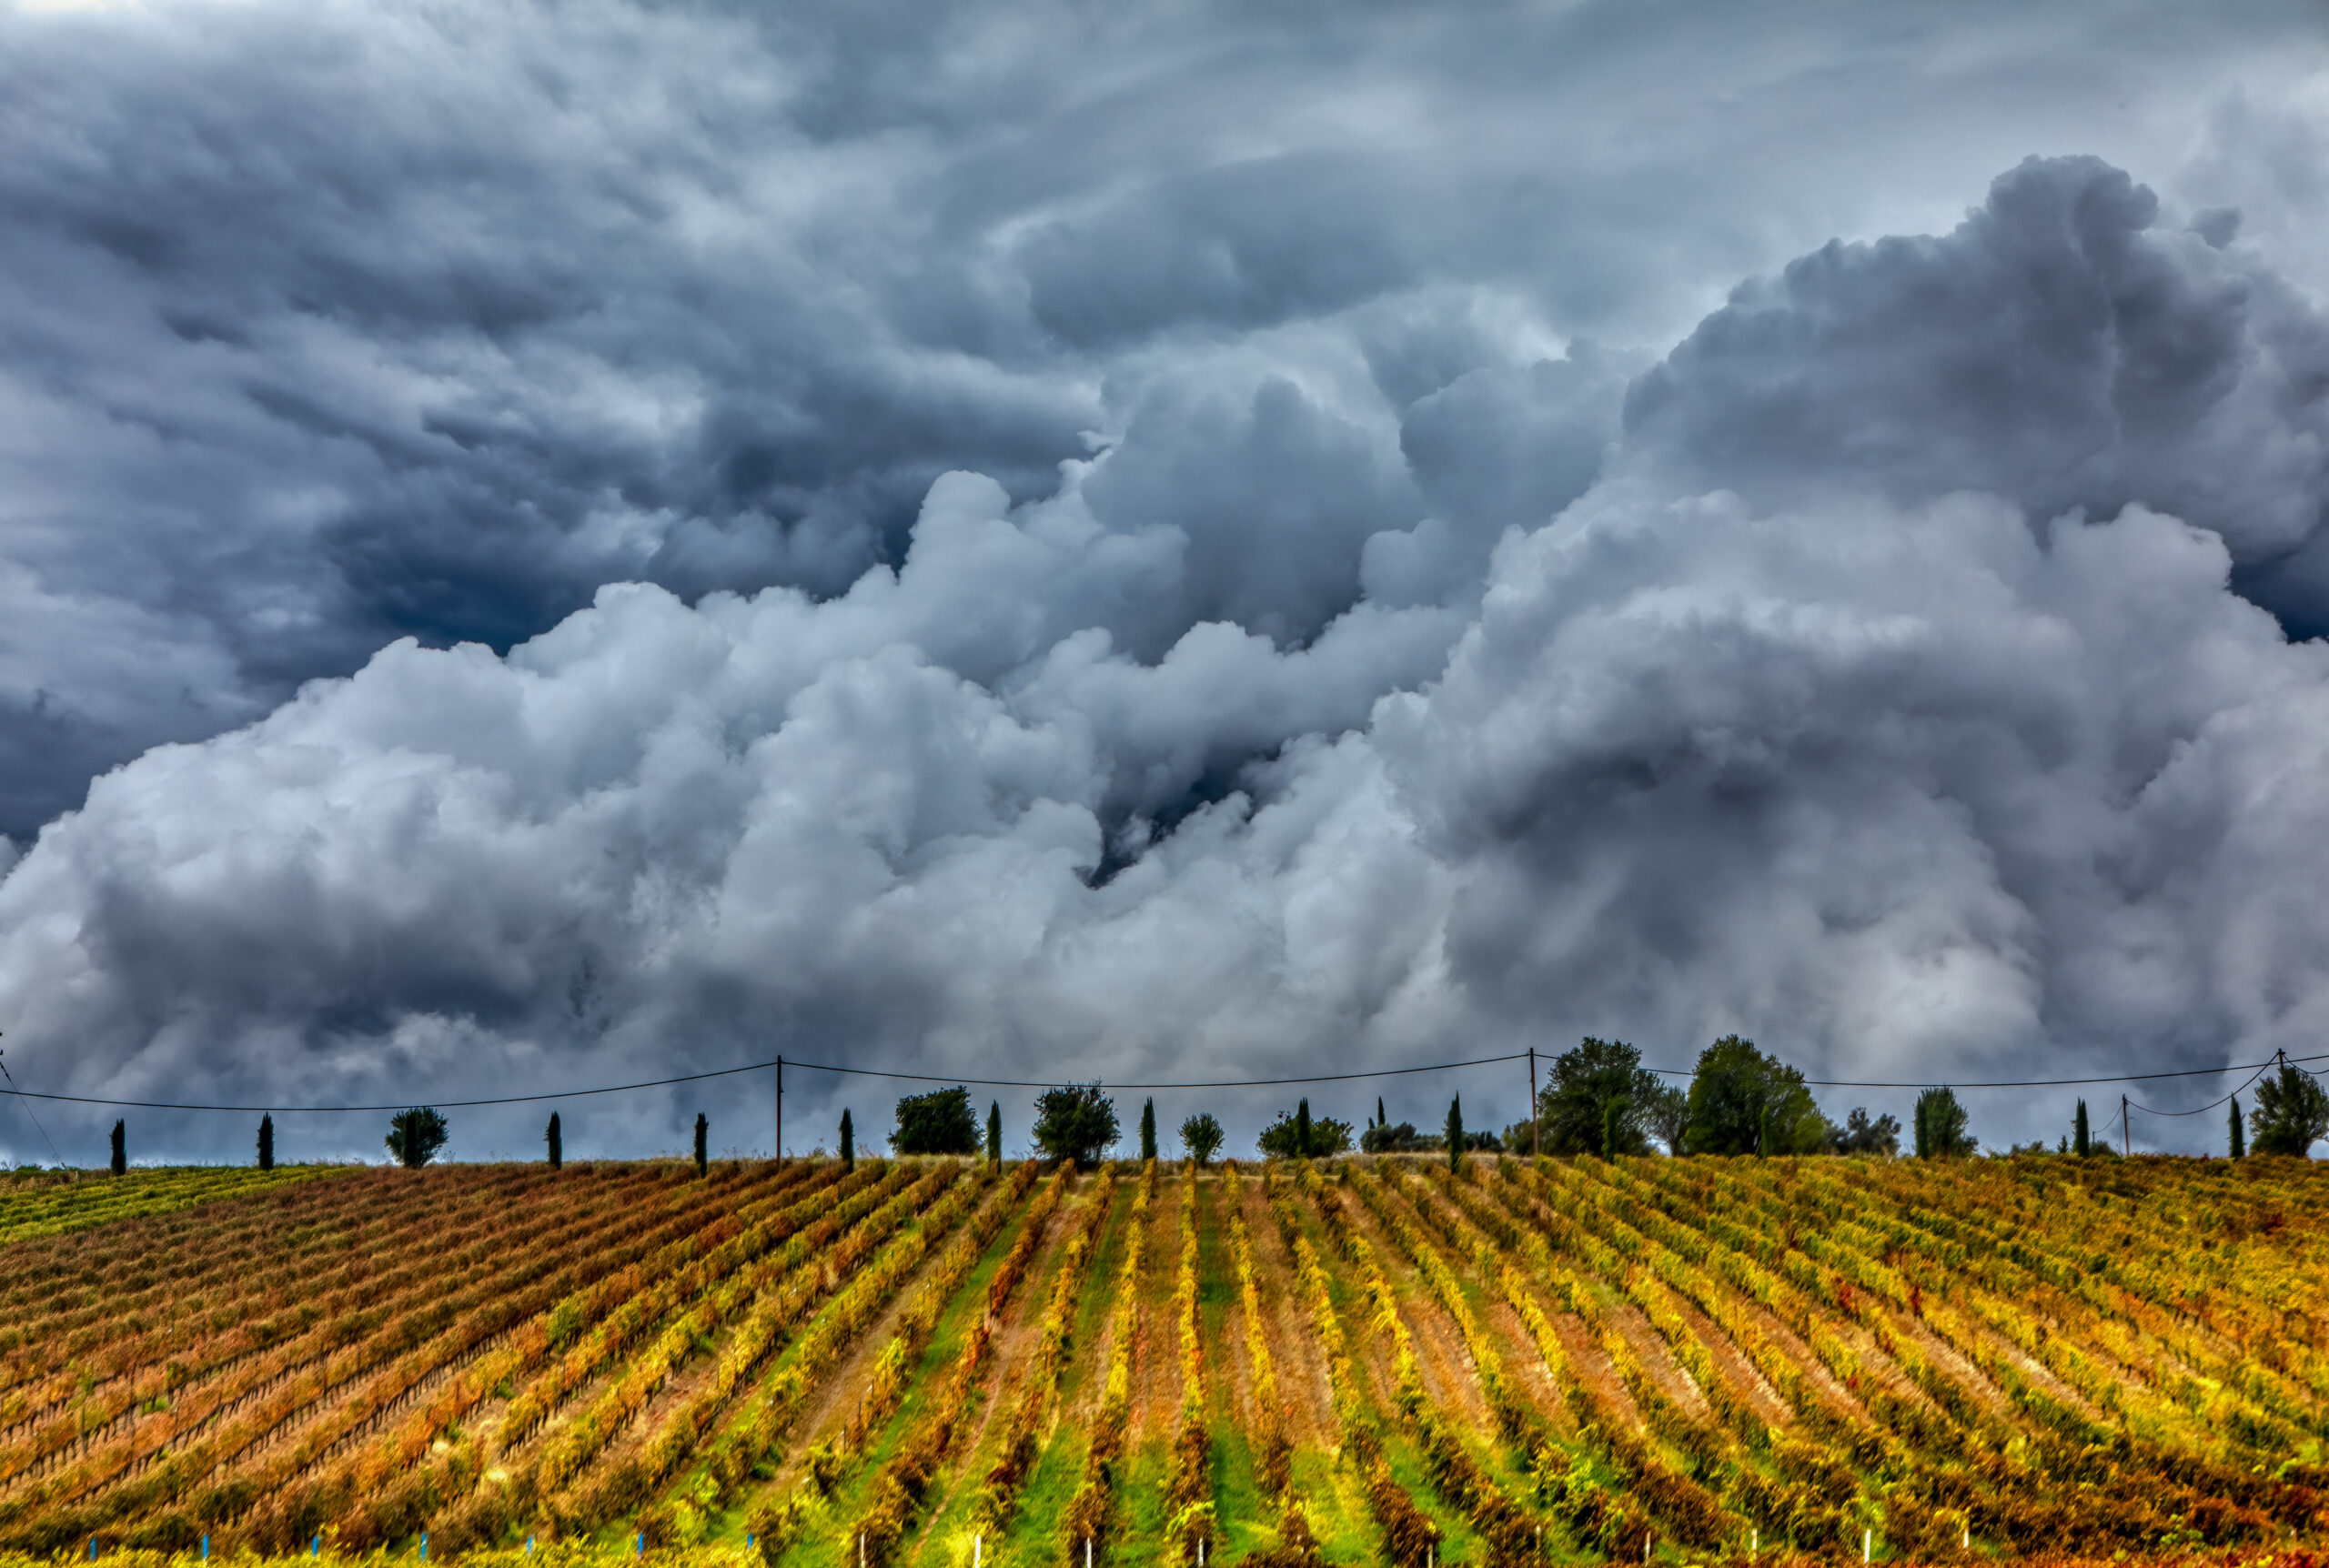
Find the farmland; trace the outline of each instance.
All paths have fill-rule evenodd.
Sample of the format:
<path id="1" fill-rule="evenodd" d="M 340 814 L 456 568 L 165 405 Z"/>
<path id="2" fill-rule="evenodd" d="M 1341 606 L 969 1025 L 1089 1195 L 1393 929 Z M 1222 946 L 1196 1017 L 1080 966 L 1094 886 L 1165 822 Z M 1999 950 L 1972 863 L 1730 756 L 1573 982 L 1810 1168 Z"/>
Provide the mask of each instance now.
<path id="1" fill-rule="evenodd" d="M 633 1554 L 818 1568 L 1104 1563 L 1563 1563 L 1748 1559 L 2027 1560 L 2195 1553 L 2251 1563 L 2329 1536 L 2329 1203 L 2304 1161 L 1736 1159 L 1522 1161 L 1488 1157 L 1185 1166 L 1115 1163 L 1091 1172 L 954 1160 L 586 1165 L 368 1170 L 217 1192 L 171 1211 L 103 1213 L 68 1234 L 25 1233 L 0 1251 L 0 1553 L 417 1553 L 497 1562 L 531 1541 L 543 1563 Z M 2 1226 L 48 1189 L 9 1189 Z"/>

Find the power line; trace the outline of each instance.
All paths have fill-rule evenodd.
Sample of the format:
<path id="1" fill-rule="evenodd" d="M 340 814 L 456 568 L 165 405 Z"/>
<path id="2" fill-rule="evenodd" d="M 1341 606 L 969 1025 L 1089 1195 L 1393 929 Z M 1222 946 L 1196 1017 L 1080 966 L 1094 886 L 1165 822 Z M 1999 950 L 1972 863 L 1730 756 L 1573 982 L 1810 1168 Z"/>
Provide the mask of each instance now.
<path id="1" fill-rule="evenodd" d="M 2274 1063 L 2268 1062 L 2258 1066 L 2255 1071 L 2240 1086 L 2219 1099 L 2206 1105 L 2187 1111 L 2163 1111 L 2130 1101 L 2132 1108 L 2157 1117 L 2181 1117 L 2199 1114 L 2219 1108 L 2243 1092 L 2262 1077 Z"/>
<path id="2" fill-rule="evenodd" d="M 39 1132 L 59 1168 L 65 1163 L 55 1146 L 29 1106 L 23 1106 L 25 1113 Z M 20 1101 L 24 1097 L 15 1085 L 12 1073 L 8 1072 L 4 1060 L 0 1060 L 0 1079 L 5 1079 L 11 1092 L 17 1094 Z"/>
<path id="3" fill-rule="evenodd" d="M 779 1064 L 832 1074 L 993 1088 L 1048 1089 L 1064 1080 L 1004 1080 L 875 1069 L 814 1061 L 789 1056 L 732 1067 L 619 1084 L 519 1095 L 430 1101 L 448 1109 L 528 1103 L 628 1092 L 777 1069 Z M 1121 1081 L 1109 1086 L 1128 1091 L 1221 1090 L 1296 1086 L 1461 1070 L 1522 1060 L 1526 1052 L 1337 1073 L 1245 1080 Z M 20 1098 L 112 1107 L 209 1112 L 315 1114 L 397 1111 L 415 1101 L 378 1104 L 238 1104 L 143 1101 L 22 1091 L 9 1078 L 7 1091 Z M 2265 1069 L 2274 1061 L 2212 1069 L 2066 1079 L 1954 1082 L 1950 1087 L 1965 1090 L 2078 1086 L 2201 1077 Z M 1809 1086 L 1867 1089 L 1922 1089 L 1933 1081 L 1804 1081 Z M 1689 1070 L 1655 1068 L 1648 1070 L 1667 1076 L 1689 1077 Z M 2298 1062 L 2329 1060 L 2329 1052 L 2288 1060 Z"/>
<path id="4" fill-rule="evenodd" d="M 2211 1077 L 2273 1066 L 2277 1059 L 2256 1064 L 2233 1064 L 2213 1069 L 2049 1080 L 1964 1081 L 1948 1081 L 1947 1086 L 1954 1090 L 1976 1090 L 2039 1087 L 2070 1087 L 2197 1077 Z M 1900 1081 L 1828 1081 L 1805 1079 L 1806 1086 L 1874 1089 L 1921 1089 L 1939 1086 L 1938 1080 Z M 1650 1068 L 1649 1071 L 1666 1076 L 1694 1077 L 1694 1070 Z M 2329 1052 L 2317 1055 L 2287 1059 L 2292 1061 L 2329 1060 Z"/>

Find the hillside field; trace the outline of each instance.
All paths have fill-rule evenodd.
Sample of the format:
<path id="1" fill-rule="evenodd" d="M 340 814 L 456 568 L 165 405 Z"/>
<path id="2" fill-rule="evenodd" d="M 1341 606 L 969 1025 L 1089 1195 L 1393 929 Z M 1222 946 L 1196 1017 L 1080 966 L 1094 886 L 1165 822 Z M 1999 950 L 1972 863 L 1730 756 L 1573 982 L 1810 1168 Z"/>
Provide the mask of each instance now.
<path id="1" fill-rule="evenodd" d="M 1386 1158 L 1208 1169 L 1120 1163 L 1091 1172 L 954 1161 L 613 1163 L 256 1173 L 225 1171 L 0 1183 L 0 1557 L 366 1554 L 568 1565 L 640 1553 L 691 1564 L 942 1568 L 1164 1564 L 1701 1563 L 1805 1557 L 1930 1562 L 2167 1557 L 2302 1568 L 2329 1533 L 2329 1189 L 2309 1161 L 2148 1159 L 1467 1161 Z"/>

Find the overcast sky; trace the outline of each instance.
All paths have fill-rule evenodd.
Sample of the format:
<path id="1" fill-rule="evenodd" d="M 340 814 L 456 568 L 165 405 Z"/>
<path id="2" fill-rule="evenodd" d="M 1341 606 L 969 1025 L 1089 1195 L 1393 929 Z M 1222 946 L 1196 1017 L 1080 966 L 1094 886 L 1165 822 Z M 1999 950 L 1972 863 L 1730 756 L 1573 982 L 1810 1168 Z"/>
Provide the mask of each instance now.
<path id="1" fill-rule="evenodd" d="M 2223 1067 L 2329 1033 L 2329 28 L 2316 5 L 1538 5 L 160 4 L 0 7 L 0 1032 L 22 1087 L 130 1099 L 282 1102 L 446 1100 L 660 1076 L 774 1055 L 992 1078 L 1249 1079 L 1627 1040 L 1667 1067 L 1735 1030 L 1818 1077 L 1938 1081 Z M 721 1149 L 768 1146 L 768 1086 L 741 1079 L 565 1108 L 576 1155 L 678 1148 L 701 1108 Z M 1522 1079 L 1504 1069 L 1320 1091 L 1318 1110 L 1437 1122 L 1457 1088 L 1475 1126 L 1521 1115 Z M 254 1119 L 129 1112 L 136 1156 L 242 1159 Z M 877 1132 L 896 1085 L 791 1079 L 787 1141 L 827 1143 L 842 1103 Z M 2067 1131 L 2070 1091 L 1971 1097 L 1991 1144 Z M 379 1116 L 281 1120 L 286 1157 L 378 1153 Z M 543 1108 L 456 1114 L 453 1154 L 533 1153 Z M 1292 1091 L 1163 1095 L 1162 1113 L 1220 1112 L 1238 1149 Z M 114 1111 L 49 1104 L 41 1117 L 71 1160 L 98 1161 Z M 2223 1111 L 2133 1124 L 2138 1146 L 2221 1149 Z M 0 1154 L 47 1158 L 20 1104 L 5 1106 Z M 2231 1082 L 2146 1085 L 2162 1110 L 2205 1103 Z M 1027 1091 L 1006 1091 L 1007 1143 L 1024 1143 Z M 1907 1091 L 1822 1092 L 1904 1115 Z"/>

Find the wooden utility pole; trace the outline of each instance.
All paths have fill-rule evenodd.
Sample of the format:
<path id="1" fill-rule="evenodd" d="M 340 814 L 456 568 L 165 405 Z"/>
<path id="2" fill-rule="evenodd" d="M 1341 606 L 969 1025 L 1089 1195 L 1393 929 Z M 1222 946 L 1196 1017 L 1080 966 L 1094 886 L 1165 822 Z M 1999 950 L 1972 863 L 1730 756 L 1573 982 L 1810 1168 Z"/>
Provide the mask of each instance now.
<path id="1" fill-rule="evenodd" d="M 2129 1123 L 2128 1097 L 2122 1093 L 2122 1157 L 2131 1157 L 2131 1131 Z"/>
<path id="2" fill-rule="evenodd" d="M 775 1144 L 774 1158 L 781 1165 L 784 1157 L 782 1139 L 783 1059 L 781 1054 L 776 1058 Z"/>
<path id="3" fill-rule="evenodd" d="M 1528 1108 L 1531 1129 L 1532 1159 L 1541 1157 L 1541 1137 L 1537 1087 L 1536 1053 L 1532 1046 L 1527 1051 L 1529 1069 L 1529 1089 Z"/>

